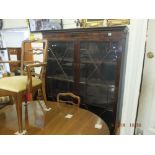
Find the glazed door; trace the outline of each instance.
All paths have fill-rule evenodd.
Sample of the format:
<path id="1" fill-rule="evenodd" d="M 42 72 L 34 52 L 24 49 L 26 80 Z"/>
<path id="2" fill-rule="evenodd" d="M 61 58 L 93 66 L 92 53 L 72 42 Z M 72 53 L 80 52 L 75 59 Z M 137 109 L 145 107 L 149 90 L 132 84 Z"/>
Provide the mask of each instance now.
<path id="1" fill-rule="evenodd" d="M 138 112 L 137 122 L 136 124 L 137 126 L 135 134 L 155 134 L 155 67 L 155 42 L 155 20 L 149 20 L 148 27 L 148 36 L 146 44 L 146 51 L 145 58 L 143 75 L 141 92 L 140 95 L 139 107 Z"/>
<path id="2" fill-rule="evenodd" d="M 73 92 L 74 90 L 74 43 L 70 41 L 68 42 L 64 42 L 59 41 L 57 42 L 49 41 L 49 46 L 47 64 L 46 88 L 47 96 L 49 100 L 56 100 L 56 95 L 61 92 Z"/>
<path id="3" fill-rule="evenodd" d="M 99 107 L 104 108 L 109 108 L 113 111 L 113 106 L 115 102 L 115 92 L 116 84 L 115 86 L 116 76 L 116 70 L 118 54 L 118 42 L 90 41 L 88 42 L 81 42 L 80 45 L 80 96 L 82 97 L 83 103 L 89 104 L 90 105 Z"/>

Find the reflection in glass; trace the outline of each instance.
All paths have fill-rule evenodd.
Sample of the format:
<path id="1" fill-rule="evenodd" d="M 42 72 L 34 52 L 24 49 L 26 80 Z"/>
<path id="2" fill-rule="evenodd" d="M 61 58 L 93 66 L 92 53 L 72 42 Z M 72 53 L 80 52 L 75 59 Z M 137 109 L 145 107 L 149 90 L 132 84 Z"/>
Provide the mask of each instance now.
<path id="1" fill-rule="evenodd" d="M 73 68 L 73 58 L 74 48 L 73 43 L 69 42 L 49 42 L 48 60 L 47 71 L 48 84 L 52 86 L 48 87 L 48 91 L 46 91 L 50 94 L 47 96 L 51 96 L 52 99 L 56 99 L 56 95 L 60 92 L 61 89 L 61 92 L 71 91 L 73 88 L 73 79 L 74 81 L 73 75 L 74 77 Z M 55 69 L 52 69 L 53 68 Z"/>
<path id="2" fill-rule="evenodd" d="M 115 97 L 115 76 L 116 64 L 118 56 L 118 46 L 116 42 L 111 43 L 109 42 L 81 42 L 80 45 L 80 95 L 82 96 L 85 103 L 99 106 L 103 107 L 111 105 L 114 101 Z"/>

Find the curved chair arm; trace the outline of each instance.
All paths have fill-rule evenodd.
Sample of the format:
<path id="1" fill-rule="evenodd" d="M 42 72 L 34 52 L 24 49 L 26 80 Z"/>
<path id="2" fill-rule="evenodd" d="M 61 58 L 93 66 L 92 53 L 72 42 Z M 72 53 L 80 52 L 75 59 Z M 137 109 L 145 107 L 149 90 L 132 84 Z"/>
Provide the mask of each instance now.
<path id="1" fill-rule="evenodd" d="M 30 64 L 26 65 L 27 75 L 28 78 L 27 83 L 27 89 L 28 93 L 31 93 L 32 91 L 32 77 L 31 68 L 38 67 L 42 67 L 42 69 L 40 77 L 41 81 L 43 81 L 43 79 L 45 76 L 45 68 L 47 64 L 45 63 L 39 63 L 37 64 Z"/>
<path id="2" fill-rule="evenodd" d="M 46 66 L 48 64 L 46 63 L 39 63 L 37 64 L 30 64 L 26 65 L 27 68 L 31 68 L 36 67 Z"/>
<path id="3" fill-rule="evenodd" d="M 69 96 L 73 98 L 77 99 L 77 104 L 79 108 L 80 104 L 80 97 L 70 92 L 66 92 L 68 93 L 58 93 L 57 96 L 57 101 L 59 104 L 61 100 L 60 99 L 61 96 Z"/>

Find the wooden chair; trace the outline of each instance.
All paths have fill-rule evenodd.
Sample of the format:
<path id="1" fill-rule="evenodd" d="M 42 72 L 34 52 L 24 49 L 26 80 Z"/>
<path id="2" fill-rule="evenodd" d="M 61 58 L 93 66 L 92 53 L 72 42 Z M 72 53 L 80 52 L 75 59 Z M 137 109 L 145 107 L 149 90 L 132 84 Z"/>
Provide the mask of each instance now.
<path id="1" fill-rule="evenodd" d="M 41 91 L 45 104 L 44 106 L 44 110 L 48 111 L 49 110 L 46 106 L 47 101 L 45 91 L 45 75 L 46 67 L 47 53 L 48 47 L 47 40 L 33 40 L 35 41 L 25 40 L 27 41 L 23 41 L 22 45 L 21 60 L 21 74 L 22 75 L 18 76 L 7 77 L 0 79 L 0 96 L 12 96 L 16 104 L 17 115 L 18 121 L 18 132 L 15 133 L 18 134 L 25 134 L 26 130 L 23 130 L 22 119 L 22 103 L 24 99 L 26 101 L 25 102 L 33 100 L 33 97 L 35 93 L 39 90 Z M 4 63 L 12 63 L 11 61 L 7 62 L 7 61 Z M 37 57 L 40 60 L 36 60 Z"/>
<path id="2" fill-rule="evenodd" d="M 57 96 L 57 101 L 58 105 L 60 103 L 65 103 L 77 106 L 79 107 L 80 105 L 80 97 L 73 94 L 74 93 L 68 92 L 66 93 L 58 93 Z M 75 103 L 75 99 L 77 102 L 78 103 Z M 74 100 L 71 100 L 72 99 Z"/>

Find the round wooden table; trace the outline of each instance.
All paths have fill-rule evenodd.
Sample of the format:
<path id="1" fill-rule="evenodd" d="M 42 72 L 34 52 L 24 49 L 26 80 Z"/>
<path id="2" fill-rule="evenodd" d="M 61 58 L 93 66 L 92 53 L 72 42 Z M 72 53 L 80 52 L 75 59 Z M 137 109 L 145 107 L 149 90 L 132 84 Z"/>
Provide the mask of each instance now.
<path id="1" fill-rule="evenodd" d="M 27 130 L 27 134 L 34 135 L 107 135 L 109 134 L 109 130 L 105 122 L 99 117 L 93 113 L 84 109 L 79 108 L 71 105 L 61 104 L 60 106 L 55 102 L 49 102 L 48 104 L 52 109 L 52 110 L 48 112 L 44 112 L 42 108 L 38 102 L 32 102 L 25 108 L 23 104 L 23 125 L 25 125 L 25 129 Z M 15 106 L 9 105 L 0 111 L 0 134 L 14 134 L 14 133 L 18 128 Z M 3 114 L 3 118 L 1 118 L 2 116 Z"/>

